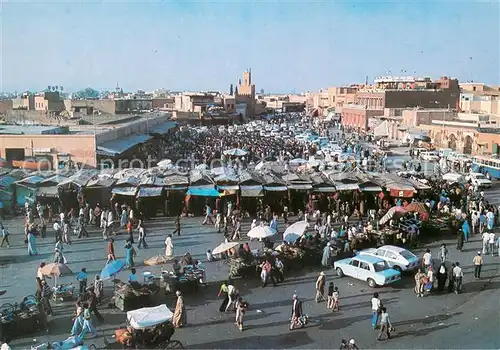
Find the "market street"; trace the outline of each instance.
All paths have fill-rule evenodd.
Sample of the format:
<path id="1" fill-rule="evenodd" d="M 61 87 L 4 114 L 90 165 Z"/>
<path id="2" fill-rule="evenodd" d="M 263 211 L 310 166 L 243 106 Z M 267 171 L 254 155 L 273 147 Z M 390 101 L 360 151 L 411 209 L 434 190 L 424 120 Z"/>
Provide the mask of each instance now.
<path id="1" fill-rule="evenodd" d="M 376 342 L 376 332 L 370 328 L 370 300 L 374 291 L 365 284 L 346 277 L 339 279 L 332 270 L 327 271 L 327 282 L 334 280 L 340 291 L 340 312 L 336 313 L 327 310 L 324 303 L 317 304 L 313 301 L 315 280 L 320 269 L 307 269 L 285 276 L 285 282 L 275 287 L 259 288 L 257 279 L 235 280 L 235 285 L 251 306 L 245 317 L 245 329 L 242 333 L 235 327 L 233 314 L 220 314 L 218 310 L 221 300 L 217 299 L 218 283 L 200 290 L 198 295 L 186 295 L 188 327 L 177 330 L 173 338 L 190 348 L 330 348 L 338 346 L 341 339 L 355 338 L 360 348 L 434 348 L 438 347 L 455 348 L 496 348 L 500 346 L 497 334 L 491 332 L 499 326 L 498 298 L 500 258 L 486 256 L 481 281 L 473 281 L 472 259 L 482 244 L 477 236 L 465 245 L 464 252 L 456 252 L 454 239 L 447 240 L 451 261 L 460 261 L 465 272 L 463 294 L 432 295 L 418 300 L 413 291 L 414 282 L 412 276 L 407 276 L 394 286 L 376 289 L 387 307 L 397 331 L 394 339 L 383 342 Z M 52 261 L 53 238 L 47 238 L 39 243 L 40 256 L 29 258 L 21 236 L 18 231 L 11 239 L 16 246 L 8 250 L 2 249 L 2 258 L 11 253 L 13 260 L 2 269 L 2 287 L 8 291 L 2 298 L 2 303 L 19 301 L 25 293 L 16 292 L 34 286 L 36 267 L 40 261 Z M 204 259 L 205 251 L 218 245 L 222 240 L 222 235 L 209 226 L 200 226 L 201 218 L 183 219 L 182 237 L 173 237 L 176 256 L 190 251 L 194 258 Z M 91 231 L 91 237 L 73 241 L 73 245 L 66 248 L 68 264 L 75 273 L 85 265 L 90 277 L 100 271 L 105 263 L 105 245 L 99 232 Z M 46 340 L 55 341 L 65 339 L 69 334 L 71 316 L 74 310 L 72 302 L 54 306 L 55 315 L 52 320 L 50 337 L 43 335 L 33 335 L 11 342 L 12 348 L 27 348 L 37 339 L 37 343 Z M 162 252 L 165 235 L 173 230 L 173 220 L 160 218 L 147 225 L 149 250 L 140 250 L 136 262 Z M 304 302 L 304 311 L 311 319 L 305 329 L 288 331 L 291 297 L 295 292 Z M 110 338 L 114 330 L 125 323 L 125 313 L 107 310 L 103 305 L 100 309 L 105 319 L 105 325 L 97 325 L 100 334 Z M 227 277 L 227 267 L 219 262 L 206 263 L 208 281 L 219 281 Z M 118 257 L 123 256 L 122 248 L 125 235 L 117 237 L 115 245 Z M 138 274 L 144 271 L 159 272 L 159 267 L 146 267 L 138 265 Z M 167 296 L 166 303 L 169 308 L 174 309 L 174 299 Z M 434 254 L 441 243 L 436 241 L 429 246 Z M 102 345 L 104 340 L 98 338 L 86 342 Z M 243 233 L 248 231 L 249 222 L 245 222 Z M 125 278 L 128 272 L 122 272 L 119 278 Z M 110 291 L 108 281 L 106 292 L 109 297 Z M 13 222 L 8 220 L 6 224 L 12 228 Z"/>

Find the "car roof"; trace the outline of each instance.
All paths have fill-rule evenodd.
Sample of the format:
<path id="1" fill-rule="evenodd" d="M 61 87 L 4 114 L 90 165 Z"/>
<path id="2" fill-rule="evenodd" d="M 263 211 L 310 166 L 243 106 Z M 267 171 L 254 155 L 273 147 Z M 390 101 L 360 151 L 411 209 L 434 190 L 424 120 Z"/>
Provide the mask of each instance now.
<path id="1" fill-rule="evenodd" d="M 378 257 L 367 255 L 358 255 L 352 258 L 353 259 L 357 259 L 357 260 L 373 264 L 384 261 L 384 260 Z"/>
<path id="2" fill-rule="evenodd" d="M 406 250 L 406 249 L 397 246 L 389 245 L 385 245 L 378 248 L 379 249 L 389 250 L 390 251 L 399 253 L 400 252 Z"/>

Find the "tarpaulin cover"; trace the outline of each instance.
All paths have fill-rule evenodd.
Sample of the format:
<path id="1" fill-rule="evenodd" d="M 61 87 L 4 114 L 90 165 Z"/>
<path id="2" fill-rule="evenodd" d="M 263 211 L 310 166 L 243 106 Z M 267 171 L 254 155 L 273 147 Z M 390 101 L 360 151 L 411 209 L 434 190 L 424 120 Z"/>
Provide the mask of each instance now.
<path id="1" fill-rule="evenodd" d="M 264 186 L 264 190 L 269 191 L 286 191 L 289 189 L 285 186 Z"/>
<path id="2" fill-rule="evenodd" d="M 213 185 L 209 185 L 207 186 L 189 186 L 187 194 L 188 194 L 192 196 L 215 197 L 219 197 L 221 195 Z"/>
<path id="3" fill-rule="evenodd" d="M 289 184 L 288 187 L 288 189 L 297 190 L 309 190 L 313 188 L 311 184 Z"/>
<path id="4" fill-rule="evenodd" d="M 327 193 L 332 193 L 337 191 L 338 190 L 334 187 L 318 187 L 313 189 L 314 192 Z"/>
<path id="5" fill-rule="evenodd" d="M 160 197 L 162 194 L 162 187 L 142 187 L 144 188 L 140 188 L 138 192 L 137 197 L 141 198 L 146 197 Z"/>
<path id="6" fill-rule="evenodd" d="M 359 185 L 358 184 L 350 183 L 352 184 L 336 183 L 335 185 L 336 189 L 340 191 L 349 190 L 357 190 L 359 189 Z"/>
<path id="7" fill-rule="evenodd" d="M 106 142 L 102 144 L 97 146 L 97 150 L 99 154 L 106 155 L 115 156 L 120 154 L 137 145 L 145 142 L 151 139 L 152 137 L 148 135 L 142 134 L 138 134 L 134 135 L 131 135 L 127 137 L 122 138 Z"/>
<path id="8" fill-rule="evenodd" d="M 150 130 L 151 133 L 161 135 L 166 134 L 172 129 L 176 127 L 176 122 L 172 121 L 170 121 L 157 125 L 153 126 Z"/>
<path id="9" fill-rule="evenodd" d="M 137 188 L 135 187 L 116 187 L 111 190 L 112 194 L 115 194 L 125 196 L 135 196 L 137 192 Z"/>

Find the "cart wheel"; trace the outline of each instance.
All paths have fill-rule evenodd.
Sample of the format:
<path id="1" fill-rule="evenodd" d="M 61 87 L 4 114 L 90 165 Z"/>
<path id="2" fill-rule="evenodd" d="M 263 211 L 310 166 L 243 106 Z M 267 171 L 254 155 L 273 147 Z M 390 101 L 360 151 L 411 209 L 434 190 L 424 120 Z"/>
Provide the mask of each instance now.
<path id="1" fill-rule="evenodd" d="M 181 342 L 176 340 L 170 340 L 172 341 L 167 341 L 160 343 L 157 347 L 157 349 L 182 349 L 184 348 Z"/>

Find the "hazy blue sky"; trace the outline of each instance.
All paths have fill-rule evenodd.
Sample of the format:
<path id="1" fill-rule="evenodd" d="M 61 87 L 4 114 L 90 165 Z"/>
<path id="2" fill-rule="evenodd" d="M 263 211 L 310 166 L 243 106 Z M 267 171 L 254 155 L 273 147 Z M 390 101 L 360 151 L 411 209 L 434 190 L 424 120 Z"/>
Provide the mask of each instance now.
<path id="1" fill-rule="evenodd" d="M 89 86 L 99 89 L 113 89 L 117 83 L 126 90 L 165 88 L 176 90 L 214 89 L 227 91 L 230 83 L 236 83 L 242 71 L 251 67 L 257 90 L 276 92 L 315 90 L 323 87 L 364 81 L 391 70 L 394 76 L 404 70 L 409 74 L 429 75 L 435 78 L 446 75 L 468 80 L 495 83 L 500 81 L 499 1 L 482 2 L 470 1 L 427 2 L 406 0 L 395 2 L 311 1 L 165 1 L 137 2 L 85 1 L 81 3 L 66 1 L 36 1 L 1 0 L 1 91 L 42 89 L 49 85 L 63 85 L 68 92 Z"/>

